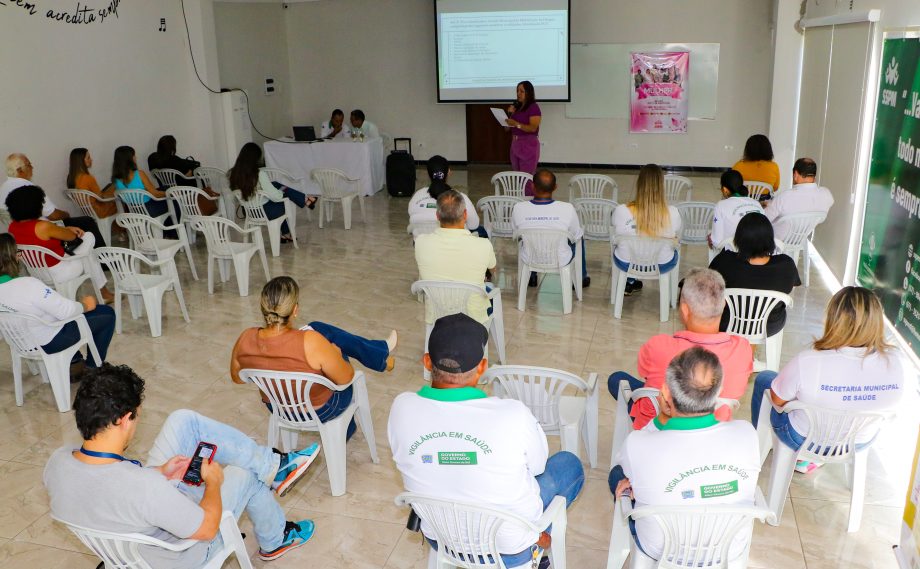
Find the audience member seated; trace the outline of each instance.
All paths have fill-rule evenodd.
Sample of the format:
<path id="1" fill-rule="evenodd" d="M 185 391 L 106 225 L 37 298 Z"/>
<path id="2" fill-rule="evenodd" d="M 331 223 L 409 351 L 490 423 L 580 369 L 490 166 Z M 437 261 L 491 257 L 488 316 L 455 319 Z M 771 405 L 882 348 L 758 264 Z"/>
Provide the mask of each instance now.
<path id="1" fill-rule="evenodd" d="M 64 258 L 60 261 L 46 255 L 46 261 L 53 276 L 60 281 L 70 280 L 84 272 L 90 275 L 93 285 L 101 294 L 106 303 L 111 303 L 115 297 L 107 288 L 107 280 L 100 266 L 92 256 L 91 252 L 95 244 L 95 239 L 92 233 L 86 233 L 78 227 L 62 227 L 41 218 L 45 197 L 44 191 L 36 186 L 23 186 L 12 191 L 6 199 L 6 206 L 13 221 L 9 224 L 9 231 L 18 245 L 29 245 L 43 247 Z M 64 242 L 71 243 L 66 247 L 72 249 L 69 256 L 65 249 Z M 81 258 L 73 259 L 70 255 L 85 255 Z"/>
<path id="2" fill-rule="evenodd" d="M 745 145 L 742 158 L 733 165 L 732 169 L 740 172 L 745 181 L 757 181 L 771 185 L 776 192 L 780 187 L 780 173 L 778 165 L 774 160 L 773 149 L 768 137 L 762 134 L 756 134 L 749 137 Z"/>
<path id="3" fill-rule="evenodd" d="M 114 198 L 115 194 L 114 186 L 110 184 L 103 190 L 99 187 L 97 180 L 89 171 L 93 164 L 92 156 L 86 148 L 75 148 L 70 152 L 69 165 L 69 170 L 66 181 L 67 188 L 88 191 L 104 199 Z M 118 213 L 115 201 L 103 202 L 93 199 L 91 204 L 96 215 L 101 218 L 109 217 Z"/>
<path id="4" fill-rule="evenodd" d="M 834 198 L 829 189 L 818 185 L 815 181 L 817 170 L 817 163 L 812 158 L 800 158 L 794 163 L 792 176 L 793 182 L 792 187 L 779 191 L 765 208 L 764 213 L 774 226 L 776 238 L 782 240 L 786 240 L 788 229 L 782 220 L 784 216 L 803 213 L 822 213 L 826 215 L 834 203 Z"/>
<path id="5" fill-rule="evenodd" d="M 197 181 L 194 177 L 194 171 L 202 164 L 192 157 L 182 158 L 177 155 L 177 139 L 171 135 L 164 135 L 158 140 L 157 151 L 148 156 L 148 165 L 150 170 L 161 169 L 171 169 L 181 172 L 185 176 L 176 176 L 176 186 L 198 187 Z M 215 214 L 218 208 L 217 201 L 199 197 L 197 201 L 198 209 L 202 214 L 207 216 Z M 219 194 L 207 186 L 201 189 L 211 197 L 219 197 Z M 160 187 L 164 192 L 169 187 Z"/>
<path id="6" fill-rule="evenodd" d="M 4 204 L 8 196 L 14 190 L 25 186 L 35 187 L 32 181 L 33 175 L 33 167 L 28 157 L 23 154 L 12 154 L 7 157 L 5 166 L 8 179 L 0 187 L 0 205 Z M 53 221 L 59 221 L 68 227 L 74 227 L 90 233 L 94 236 L 96 247 L 104 247 L 106 244 L 95 220 L 87 216 L 71 216 L 68 212 L 57 208 L 55 204 L 45 195 L 44 202 L 40 217 Z"/>
<path id="7" fill-rule="evenodd" d="M 709 238 L 709 246 L 716 249 L 726 242 L 731 242 L 734 236 L 739 221 L 749 213 L 762 213 L 763 209 L 759 202 L 749 197 L 748 189 L 744 186 L 741 174 L 735 170 L 728 170 L 721 175 L 721 193 L 723 197 L 715 206 L 712 228 Z"/>
<path id="8" fill-rule="evenodd" d="M 285 453 L 255 443 L 249 436 L 229 426 L 189 410 L 176 410 L 168 416 L 148 455 L 147 466 L 122 455 L 132 442 L 142 414 L 145 381 L 127 366 L 106 365 L 86 373 L 73 405 L 76 424 L 84 440 L 80 449 L 68 444 L 56 450 L 46 464 L 43 480 L 49 494 L 51 513 L 66 522 L 101 531 L 142 534 L 171 543 L 186 539 L 200 542 L 181 552 L 140 545 L 139 552 L 152 568 L 190 568 L 203 566 L 220 547 L 219 526 L 223 511 L 230 511 L 238 518 L 245 510 L 254 528 L 252 532 L 260 547 L 259 558 L 272 561 L 305 544 L 314 535 L 313 521 L 286 522 L 284 511 L 270 492 L 283 482 L 301 477 L 314 457 L 304 451 Z M 202 461 L 200 487 L 181 482 L 200 441 L 217 446 L 213 461 Z"/>
<path id="9" fill-rule="evenodd" d="M 709 268 L 718 272 L 724 278 L 726 288 L 745 288 L 780 292 L 788 294 L 801 283 L 794 260 L 786 254 L 773 254 L 776 248 L 773 236 L 773 226 L 762 213 L 748 213 L 738 224 L 734 238 L 735 252 L 725 249 L 710 262 Z M 767 324 L 767 333 L 770 337 L 782 330 L 786 320 L 786 305 L 781 303 L 770 312 Z M 726 331 L 729 319 L 729 312 L 726 306 L 720 325 L 720 330 Z"/>
<path id="10" fill-rule="evenodd" d="M 363 111 L 356 109 L 351 112 L 350 117 L 350 122 L 352 127 L 351 131 L 352 135 L 363 133 L 366 139 L 380 138 L 379 130 L 377 126 L 366 119 Z"/>
<path id="11" fill-rule="evenodd" d="M 100 356 L 104 361 L 115 329 L 115 312 L 110 306 L 98 306 L 94 296 L 86 296 L 79 303 L 66 298 L 37 279 L 29 276 L 21 276 L 16 244 L 12 235 L 3 232 L 0 236 L 0 310 L 31 315 L 48 322 L 65 320 L 84 313 Z M 30 326 L 32 335 L 48 354 L 55 354 L 74 345 L 81 338 L 76 322 L 70 322 L 61 326 L 51 326 L 36 323 Z M 84 363 L 83 355 L 78 351 L 73 357 L 71 363 L 71 381 L 78 381 L 83 371 Z M 88 353 L 86 363 L 89 367 L 98 367 L 99 363 Z"/>
<path id="12" fill-rule="evenodd" d="M 823 336 L 814 342 L 812 349 L 799 353 L 779 371 L 763 371 L 756 376 L 752 397 L 752 423 L 757 426 L 764 392 L 769 389 L 774 407 L 771 411 L 770 422 L 774 432 L 782 443 L 794 450 L 801 447 L 809 431 L 809 423 L 804 411 L 797 410 L 784 414 L 776 411 L 790 401 L 798 401 L 821 408 L 842 411 L 880 411 L 894 409 L 903 397 L 905 385 L 914 386 L 913 369 L 885 339 L 884 315 L 881 303 L 872 291 L 861 287 L 849 286 L 841 289 L 831 299 L 826 310 Z M 878 432 L 876 427 L 856 435 L 857 448 L 872 441 Z M 795 467 L 798 472 L 808 473 L 817 466 L 801 460 Z"/>
<path id="13" fill-rule="evenodd" d="M 285 214 L 284 198 L 288 199 L 300 208 L 307 206 L 312 210 L 317 198 L 313 197 L 308 198 L 303 192 L 276 182 L 270 181 L 268 174 L 260 171 L 262 163 L 262 150 L 256 143 L 248 142 L 242 147 L 234 165 L 228 173 L 230 188 L 239 199 L 248 201 L 254 198 L 258 192 L 262 192 L 258 197 L 268 219 L 275 219 Z M 282 242 L 292 242 L 290 231 L 287 220 L 281 226 Z"/>
<path id="14" fill-rule="evenodd" d="M 154 218 L 169 213 L 168 201 L 154 201 L 150 198 L 166 198 L 165 192 L 160 190 L 151 180 L 147 173 L 138 169 L 135 150 L 129 146 L 120 146 L 115 150 L 111 175 L 112 181 L 115 186 L 116 195 L 120 195 L 120 191 L 128 189 L 146 191 L 148 195 L 143 196 L 142 201 L 149 215 Z M 179 222 L 168 217 L 165 221 L 165 225 L 172 225 Z M 175 238 L 175 231 L 171 229 L 166 235 L 171 238 Z M 133 196 L 128 198 L 134 204 L 138 198 Z M 179 211 L 175 215 L 179 218 Z"/>
<path id="15" fill-rule="evenodd" d="M 415 255 L 421 280 L 448 281 L 466 283 L 490 289 L 484 282 L 484 278 L 496 269 L 497 262 L 492 244 L 488 239 L 480 239 L 468 231 L 468 197 L 454 190 L 448 189 L 439 193 L 436 204 L 437 209 L 436 214 L 441 226 L 433 233 L 419 235 L 415 245 Z M 471 296 L 468 309 L 471 316 L 479 322 L 485 322 L 491 313 L 490 302 L 479 296 Z"/>
<path id="16" fill-rule="evenodd" d="M 557 187 L 556 177 L 550 170 L 540 168 L 534 175 L 534 196 L 532 200 L 519 202 L 513 207 L 511 219 L 514 230 L 525 229 L 556 229 L 568 231 L 571 239 L 582 241 L 582 287 L 590 287 L 590 279 L 587 270 L 582 228 L 576 210 L 570 203 L 553 200 L 553 194 Z M 571 240 L 568 245 L 560 245 L 559 258 L 560 266 L 564 266 L 571 262 L 576 252 L 576 244 Z M 538 283 L 536 273 L 531 273 L 528 286 L 535 287 Z"/>
<path id="17" fill-rule="evenodd" d="M 661 409 L 656 418 L 643 429 L 629 434 L 614 462 L 608 482 L 615 499 L 630 498 L 636 508 L 646 506 L 675 506 L 754 505 L 760 465 L 757 435 L 751 424 L 744 420 L 719 421 L 714 414 L 723 378 L 723 371 L 718 356 L 698 345 L 680 353 L 669 363 L 659 399 Z M 658 560 L 662 556 L 665 534 L 654 518 L 644 518 L 636 521 L 629 520 L 630 529 L 639 549 L 648 556 Z M 730 546 L 728 559 L 735 559 L 744 552 L 751 534 L 741 531 Z M 718 465 L 718 468 L 698 468 L 703 465 Z"/>
<path id="18" fill-rule="evenodd" d="M 427 169 L 430 180 L 429 186 L 417 190 L 410 199 L 408 209 L 410 225 L 424 222 L 434 222 L 438 220 L 436 214 L 437 206 L 436 201 L 443 191 L 452 189 L 447 182 L 451 172 L 448 160 L 438 154 L 429 158 L 427 162 Z M 480 219 L 475 206 L 466 194 L 460 193 L 465 204 L 466 216 L 466 222 L 465 227 L 470 231 L 476 231 L 480 237 L 489 237 L 480 223 Z"/>
<path id="19" fill-rule="evenodd" d="M 450 500 L 471 502 L 507 511 L 535 523 L 555 496 L 564 496 L 568 507 L 578 497 L 585 479 L 582 464 L 574 454 L 562 451 L 549 457 L 546 436 L 530 410 L 520 401 L 487 396 L 476 384 L 489 363 L 483 357 L 488 336 L 486 328 L 465 314 L 455 314 L 438 319 L 433 327 L 423 363 L 432 374 L 432 385 L 425 385 L 416 393 L 402 393 L 395 398 L 388 419 L 388 438 L 395 462 L 407 491 Z M 548 545 L 548 536 L 504 526 L 498 530 L 496 545 L 506 567 L 516 567 L 532 560 L 532 549 L 537 543 L 542 550 Z M 434 535 L 427 520 L 421 519 L 421 530 L 434 548 Z M 463 467 L 445 457 L 456 455 L 470 457 Z M 430 436 L 430 433 L 461 433 L 451 437 Z"/>
<path id="20" fill-rule="evenodd" d="M 640 380 L 623 371 L 613 372 L 608 379 L 608 388 L 612 396 L 617 399 L 620 380 L 627 380 L 633 390 L 644 387 L 660 389 L 664 383 L 667 366 L 675 356 L 692 347 L 699 346 L 716 353 L 725 372 L 720 397 L 740 400 L 746 390 L 753 363 L 753 351 L 747 339 L 718 331 L 725 304 L 724 296 L 725 284 L 721 275 L 710 269 L 693 268 L 685 277 L 680 299 L 679 310 L 685 329 L 672 335 L 660 334 L 649 339 L 639 350 L 637 368 Z M 641 429 L 656 416 L 653 402 L 647 398 L 642 398 L 632 405 L 630 411 L 635 430 Z M 716 417 L 720 420 L 730 420 L 732 411 L 725 405 L 716 410 Z"/>
<path id="21" fill-rule="evenodd" d="M 322 322 L 312 321 L 307 328 L 299 330 L 293 327 L 299 312 L 299 286 L 291 277 L 283 276 L 271 280 L 263 287 L 260 304 L 265 326 L 245 330 L 238 339 L 232 351 L 230 368 L 231 378 L 237 384 L 243 383 L 239 376 L 240 369 L 259 369 L 318 374 L 338 385 L 348 384 L 353 379 L 354 369 L 348 358 L 353 358 L 369 369 L 380 372 L 393 370 L 395 358 L 389 354 L 396 347 L 397 335 L 394 329 L 387 340 L 369 340 Z M 308 394 L 320 420 L 329 421 L 345 411 L 352 402 L 353 389 L 349 387 L 341 391 L 333 391 L 316 383 Z M 353 418 L 347 430 L 348 440 L 354 434 L 356 426 Z M 268 398 L 260 393 L 262 401 L 272 411 Z"/>
<path id="22" fill-rule="evenodd" d="M 348 133 L 347 129 L 343 127 L 344 119 L 344 112 L 340 109 L 335 109 L 332 113 L 329 121 L 325 122 L 321 125 L 321 137 L 325 139 L 336 140 L 342 140 L 347 138 Z"/>
<path id="23" fill-rule="evenodd" d="M 681 226 L 681 220 L 677 207 L 667 205 L 664 192 L 664 175 L 662 170 L 657 164 L 647 164 L 641 168 L 638 176 L 635 200 L 626 204 L 618 205 L 614 212 L 613 220 L 614 232 L 617 237 L 635 235 L 666 238 L 677 240 Z M 631 250 L 628 243 L 616 248 L 613 260 L 620 271 L 628 271 L 631 259 Z M 662 274 L 671 271 L 678 263 L 678 252 L 662 251 L 659 261 L 659 269 Z M 625 290 L 626 296 L 642 288 L 642 282 L 636 279 L 628 278 Z"/>

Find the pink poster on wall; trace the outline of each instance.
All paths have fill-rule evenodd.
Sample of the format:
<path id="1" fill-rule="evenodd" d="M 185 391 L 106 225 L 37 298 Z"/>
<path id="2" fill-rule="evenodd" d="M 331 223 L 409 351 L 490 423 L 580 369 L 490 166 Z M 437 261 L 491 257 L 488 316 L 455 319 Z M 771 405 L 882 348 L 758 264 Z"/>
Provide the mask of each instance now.
<path id="1" fill-rule="evenodd" d="M 689 52 L 649 52 L 639 53 L 633 52 L 631 57 L 630 102 L 630 133 L 686 133 L 688 113 Z"/>

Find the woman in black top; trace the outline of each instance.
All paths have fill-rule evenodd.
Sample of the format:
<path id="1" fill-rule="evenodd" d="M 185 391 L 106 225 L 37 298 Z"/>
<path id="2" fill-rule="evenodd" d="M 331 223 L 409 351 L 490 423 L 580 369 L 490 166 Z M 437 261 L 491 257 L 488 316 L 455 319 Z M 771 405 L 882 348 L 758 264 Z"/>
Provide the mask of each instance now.
<path id="1" fill-rule="evenodd" d="M 749 213 L 739 221 L 734 237 L 734 243 L 738 253 L 724 250 L 714 258 L 709 267 L 722 275 L 728 288 L 742 288 L 777 291 L 789 294 L 795 286 L 801 285 L 799 274 L 792 258 L 784 254 L 773 254 L 775 247 L 773 226 L 765 215 L 758 213 Z M 781 304 L 774 308 L 768 318 L 767 333 L 771 336 L 782 330 L 786 319 L 785 305 Z M 726 331 L 730 312 L 726 306 L 720 325 L 720 331 Z"/>

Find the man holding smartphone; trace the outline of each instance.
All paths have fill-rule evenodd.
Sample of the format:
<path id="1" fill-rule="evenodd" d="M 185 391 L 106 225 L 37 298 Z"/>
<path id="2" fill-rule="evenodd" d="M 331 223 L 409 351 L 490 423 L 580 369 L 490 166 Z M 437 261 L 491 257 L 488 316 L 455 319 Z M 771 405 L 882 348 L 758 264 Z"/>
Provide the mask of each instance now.
<path id="1" fill-rule="evenodd" d="M 151 449 L 146 466 L 123 455 L 137 429 L 145 382 L 128 367 L 105 364 L 86 373 L 74 401 L 74 416 L 84 441 L 78 450 L 66 445 L 53 453 L 44 470 L 44 482 L 49 494 L 53 515 L 70 523 L 104 531 L 123 533 L 141 533 L 170 543 L 190 538 L 201 542 L 182 552 L 173 552 L 150 546 L 141 547 L 145 559 L 154 569 L 200 567 L 222 545 L 218 533 L 223 510 L 231 511 L 238 518 L 245 509 L 252 521 L 262 560 L 271 561 L 304 544 L 313 536 L 313 521 L 288 522 L 272 491 L 282 494 L 303 475 L 318 453 L 318 444 L 290 454 L 259 445 L 240 431 L 189 410 L 176 410 L 167 418 Z M 181 482 L 201 441 L 217 447 L 210 460 L 201 460 L 200 486 Z"/>

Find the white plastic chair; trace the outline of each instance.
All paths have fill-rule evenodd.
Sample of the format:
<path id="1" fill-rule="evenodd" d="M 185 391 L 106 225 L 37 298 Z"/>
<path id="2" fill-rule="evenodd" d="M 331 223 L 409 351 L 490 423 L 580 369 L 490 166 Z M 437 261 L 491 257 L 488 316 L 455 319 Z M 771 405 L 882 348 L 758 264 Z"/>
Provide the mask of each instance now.
<path id="1" fill-rule="evenodd" d="M 747 567 L 754 520 L 773 522 L 773 514 L 766 506 L 762 492 L 757 488 L 753 505 L 645 506 L 633 509 L 632 499 L 622 498 L 616 501 L 609 549 L 607 569 L 620 569 L 629 555 L 631 569 L 680 569 L 699 568 L 742 569 Z M 626 519 L 638 520 L 647 517 L 653 518 L 664 535 L 664 546 L 660 560 L 652 559 L 637 548 Z M 747 543 L 742 552 L 731 559 L 733 541 L 740 535 L 745 535 Z"/>
<path id="2" fill-rule="evenodd" d="M 267 437 L 267 447 L 280 447 L 282 451 L 289 452 L 298 448 L 298 432 L 303 431 L 318 432 L 323 446 L 332 496 L 342 496 L 346 490 L 346 436 L 349 423 L 354 418 L 365 437 L 374 464 L 379 462 L 364 373 L 357 369 L 350 383 L 342 385 L 335 384 L 328 379 L 317 374 L 244 369 L 238 374 L 242 380 L 256 384 L 262 393 L 269 398 L 272 408 Z M 308 396 L 301 398 L 301 394 L 309 394 L 315 383 L 334 391 L 343 391 L 349 387 L 353 388 L 352 402 L 346 410 L 335 418 L 325 421 L 317 419 L 315 409 Z"/>
<path id="3" fill-rule="evenodd" d="M 259 172 L 266 174 L 270 182 L 277 182 L 296 189 L 305 193 L 307 183 L 305 179 L 293 176 L 292 174 L 281 168 L 276 168 L 262 167 Z M 287 214 L 289 218 L 289 225 L 292 235 L 296 230 L 296 215 L 299 208 L 292 202 L 288 201 L 285 205 Z M 312 220 L 310 210 L 306 209 L 307 220 Z"/>
<path id="4" fill-rule="evenodd" d="M 609 242 L 612 232 L 613 213 L 617 206 L 616 201 L 599 198 L 577 198 L 572 202 L 578 216 L 580 224 L 584 232 L 584 239 Z"/>
<path id="5" fill-rule="evenodd" d="M 413 242 L 420 235 L 433 233 L 435 231 L 440 227 L 440 223 L 436 220 L 434 221 L 427 221 L 411 223 L 407 226 L 407 233 L 411 234 L 413 238 Z"/>
<path id="6" fill-rule="evenodd" d="M 197 270 L 191 252 L 187 237 L 179 225 L 167 226 L 146 215 L 126 213 L 116 215 L 116 223 L 128 231 L 129 239 L 129 244 L 131 248 L 157 260 L 174 259 L 179 250 L 184 250 L 194 280 L 198 280 Z M 177 239 L 171 239 L 163 237 L 164 230 L 176 230 Z"/>
<path id="7" fill-rule="evenodd" d="M 70 363 L 73 356 L 82 346 L 86 345 L 95 362 L 102 362 L 84 314 L 80 314 L 69 319 L 55 322 L 47 322 L 31 315 L 7 312 L 0 312 L 0 333 L 10 348 L 11 354 L 16 406 L 23 406 L 22 369 L 22 361 L 25 360 L 29 365 L 36 364 L 45 383 L 50 383 L 58 410 L 62 413 L 69 411 L 71 407 Z M 48 354 L 34 338 L 29 328 L 37 325 L 54 326 L 62 326 L 70 322 L 75 322 L 80 332 L 80 339 L 73 345 L 55 354 Z"/>
<path id="8" fill-rule="evenodd" d="M 186 186 L 173 186 L 166 190 L 166 196 L 177 204 L 179 209 L 181 222 L 185 227 L 189 243 L 195 243 L 196 239 L 196 234 L 189 220 L 192 216 L 203 216 L 197 201 L 200 197 L 210 201 L 218 202 L 218 209 L 220 209 L 220 198 L 211 196 L 202 190 L 196 187 Z"/>
<path id="9" fill-rule="evenodd" d="M 533 176 L 529 173 L 514 171 L 503 171 L 497 173 L 491 178 L 491 182 L 494 188 L 495 196 L 502 196 L 515 197 L 523 199 L 525 195 L 525 189 L 528 182 L 532 182 Z"/>
<path id="10" fill-rule="evenodd" d="M 669 306 L 676 308 L 677 298 L 678 267 L 662 274 L 659 268 L 660 253 L 666 249 L 673 253 L 677 252 L 677 245 L 674 240 L 666 238 L 655 238 L 644 236 L 617 236 L 610 239 L 614 255 L 617 248 L 629 245 L 630 264 L 628 271 L 620 271 L 615 262 L 612 263 L 611 294 L 611 304 L 614 304 L 614 317 L 620 319 L 622 315 L 622 308 L 627 278 L 633 278 L 641 280 L 658 280 L 660 292 L 660 322 L 666 322 L 670 316 Z"/>
<path id="11" fill-rule="evenodd" d="M 543 367 L 502 365 L 489 367 L 480 379 L 482 383 L 497 385 L 493 387 L 493 393 L 498 397 L 517 400 L 525 404 L 537 419 L 546 434 L 560 435 L 562 450 L 579 456 L 579 434 L 586 448 L 589 463 L 592 468 L 597 467 L 598 425 L 598 403 L 597 374 L 592 372 L 586 381 L 576 375 L 565 371 Z M 578 395 L 564 395 L 570 386 Z"/>
<path id="12" fill-rule="evenodd" d="M 176 220 L 173 205 L 171 200 L 165 197 L 161 198 L 154 197 L 145 190 L 131 189 L 116 190 L 117 204 L 120 213 L 130 213 L 152 217 L 146 208 L 145 201 L 165 202 L 167 206 L 167 212 L 152 218 L 164 225 L 167 219 Z"/>
<path id="13" fill-rule="evenodd" d="M 470 299 L 476 295 L 492 302 L 492 313 L 483 325 L 489 330 L 489 335 L 495 345 L 500 363 L 505 363 L 506 357 L 503 318 L 503 309 L 501 299 L 501 289 L 497 286 L 487 293 L 483 287 L 467 283 L 444 281 L 420 280 L 413 283 L 411 287 L 411 293 L 419 296 L 420 300 L 424 300 L 426 313 L 425 354 L 428 350 L 428 340 L 435 321 L 444 316 L 461 313 L 469 315 L 468 307 Z"/>
<path id="14" fill-rule="evenodd" d="M 483 226 L 492 242 L 497 238 L 513 238 L 514 232 L 511 219 L 514 206 L 519 202 L 524 201 L 523 198 L 507 196 L 488 196 L 480 199 L 477 203 L 477 208 L 481 210 Z"/>
<path id="15" fill-rule="evenodd" d="M 177 186 L 177 178 L 188 178 L 184 173 L 174 169 L 164 168 L 162 169 L 152 169 L 150 172 L 154 177 L 157 182 L 159 187 L 167 189 Z"/>
<path id="16" fill-rule="evenodd" d="M 770 525 L 777 525 L 781 519 L 786 498 L 796 462 L 802 460 L 822 464 L 845 463 L 848 473 L 848 484 L 851 490 L 851 496 L 847 532 L 859 531 L 865 496 L 868 451 L 874 439 L 857 447 L 856 438 L 862 431 L 879 428 L 884 422 L 894 417 L 895 412 L 875 411 L 857 412 L 822 408 L 797 401 L 790 401 L 779 411 L 785 414 L 799 409 L 806 414 L 809 430 L 800 449 L 795 451 L 780 441 L 773 431 L 770 421 L 770 415 L 773 408 L 769 390 L 765 390 L 757 427 L 762 464 L 772 447 L 773 453 L 772 471 L 767 492 L 767 502 L 777 521 Z"/>
<path id="17" fill-rule="evenodd" d="M 664 188 L 665 198 L 669 205 L 691 200 L 692 186 L 692 182 L 689 178 L 682 176 L 670 174 L 664 175 Z M 685 198 L 681 199 L 681 195 L 686 192 Z"/>
<path id="18" fill-rule="evenodd" d="M 212 167 L 200 167 L 195 169 L 193 173 L 195 178 L 202 188 L 210 188 L 212 191 L 220 194 L 220 209 L 219 214 L 231 220 L 235 221 L 235 202 L 229 188 L 229 183 L 226 171 Z"/>
<path id="19" fill-rule="evenodd" d="M 791 296 L 781 292 L 765 290 L 736 288 L 727 288 L 724 293 L 729 312 L 728 333 L 746 338 L 752 345 L 765 344 L 766 364 L 755 359 L 754 371 L 770 370 L 779 371 L 783 337 L 783 329 L 772 336 L 767 337 L 767 321 L 772 310 L 782 302 L 788 311 L 794 304 Z"/>
<path id="20" fill-rule="evenodd" d="M 187 539 L 170 543 L 143 534 L 129 533 L 125 534 L 96 530 L 70 523 L 52 514 L 54 520 L 63 524 L 81 540 L 83 544 L 101 559 L 107 569 L 152 569 L 151 565 L 142 557 L 142 547 L 155 547 L 174 552 L 182 552 L 201 542 L 197 540 Z M 223 546 L 219 551 L 214 552 L 209 560 L 201 569 L 221 569 L 229 557 L 235 554 L 241 569 L 252 569 L 251 561 L 236 520 L 231 511 L 224 511 L 220 520 L 219 533 Z"/>
<path id="21" fill-rule="evenodd" d="M 539 228 L 522 228 L 515 231 L 514 238 L 519 240 L 518 263 L 518 277 L 519 281 L 518 310 L 525 311 L 529 277 L 531 272 L 544 273 L 560 274 L 563 314 L 572 313 L 572 294 L 573 284 L 578 301 L 582 301 L 582 240 L 573 238 L 566 230 Z M 559 256 L 562 247 L 569 247 L 569 241 L 574 241 L 576 245 L 575 251 L 569 263 L 561 266 Z"/>
<path id="22" fill-rule="evenodd" d="M 355 183 L 361 180 L 350 178 L 341 170 L 326 168 L 316 168 L 311 171 L 311 178 L 322 188 L 318 206 L 319 212 L 319 227 L 323 229 L 324 211 L 326 220 L 331 222 L 334 202 L 342 205 L 344 225 L 346 230 L 351 229 L 352 210 L 351 212 L 352 201 L 357 197 L 363 220 L 366 224 L 366 216 L 364 199 Z"/>
<path id="23" fill-rule="evenodd" d="M 243 209 L 244 213 L 244 228 L 257 227 L 255 228 L 265 227 L 268 233 L 272 256 L 277 258 L 280 254 L 281 234 L 281 228 L 285 221 L 288 221 L 292 242 L 295 248 L 299 248 L 295 232 L 290 227 L 289 217 L 288 213 L 290 200 L 284 199 L 285 213 L 274 219 L 269 219 L 261 203 L 262 193 L 259 189 L 249 200 L 243 199 L 241 192 L 234 192 L 234 197 Z"/>
<path id="24" fill-rule="evenodd" d="M 140 253 L 124 248 L 105 247 L 96 249 L 93 252 L 98 262 L 106 264 L 110 269 L 115 285 L 115 294 L 114 306 L 116 317 L 116 332 L 120 334 L 122 330 L 122 295 L 127 295 L 132 318 L 137 319 L 140 315 L 142 302 L 147 316 L 152 337 L 160 337 L 162 333 L 162 303 L 164 293 L 172 287 L 175 292 L 184 320 L 190 322 L 177 272 L 172 258 L 166 258 L 156 261 L 152 261 Z M 142 263 L 151 269 L 157 268 L 161 274 L 140 273 Z"/>
<path id="25" fill-rule="evenodd" d="M 805 286 L 809 287 L 810 259 L 808 248 L 810 243 L 813 239 L 816 227 L 825 220 L 827 214 L 820 212 L 810 212 L 804 213 L 792 214 L 778 218 L 773 222 L 774 227 L 781 224 L 786 229 L 783 240 L 785 254 L 789 255 L 798 264 L 799 252 L 803 257 L 803 282 Z"/>
<path id="26" fill-rule="evenodd" d="M 767 197 L 772 198 L 774 195 L 774 189 L 772 185 L 764 182 L 756 181 L 751 181 L 745 180 L 744 183 L 748 190 L 748 196 L 753 199 L 759 201 Z"/>
<path id="27" fill-rule="evenodd" d="M 69 189 L 64 191 L 65 196 L 77 206 L 82 215 L 90 217 L 96 222 L 104 239 L 106 244 L 112 245 L 112 226 L 114 222 L 114 216 L 102 217 L 98 215 L 93 207 L 94 202 L 106 203 L 115 202 L 116 197 L 104 198 L 86 190 L 74 189 Z"/>
<path id="28" fill-rule="evenodd" d="M 679 240 L 680 245 L 708 245 L 708 237 L 712 229 L 715 210 L 715 204 L 707 202 L 684 202 L 676 205 L 681 218 L 681 228 Z"/>
<path id="29" fill-rule="evenodd" d="M 39 279 L 48 286 L 53 288 L 63 296 L 75 300 L 79 288 L 84 281 L 92 279 L 87 267 L 87 263 L 93 263 L 92 258 L 86 254 L 60 256 L 48 249 L 40 246 L 18 245 L 19 259 L 25 265 L 30 276 Z M 49 260 L 56 260 L 60 262 L 72 262 L 79 260 L 83 265 L 83 270 L 79 275 L 67 280 L 59 280 L 49 266 Z M 94 291 L 98 301 L 103 302 L 100 291 L 93 286 Z"/>
<path id="30" fill-rule="evenodd" d="M 572 176 L 569 182 L 569 190 L 570 200 L 585 199 L 608 199 L 614 202 L 618 201 L 618 185 L 614 179 L 606 175 L 594 174 L 577 174 Z M 611 193 L 609 199 L 605 194 L 609 186 Z"/>
<path id="31" fill-rule="evenodd" d="M 399 495 L 395 501 L 398 506 L 409 506 L 422 519 L 433 534 L 431 538 L 438 542 L 437 550 L 430 548 L 428 569 L 452 569 L 456 567 L 467 569 L 509 569 L 502 560 L 496 544 L 497 533 L 506 524 L 538 534 L 552 526 L 552 539 L 549 555 L 553 569 L 566 569 L 566 538 L 567 518 L 565 497 L 556 496 L 537 521 L 532 522 L 514 513 L 485 505 L 446 500 L 438 497 L 406 492 Z M 531 567 L 531 561 L 516 567 L 523 569 Z"/>
<path id="32" fill-rule="evenodd" d="M 192 218 L 193 227 L 205 234 L 208 252 L 208 294 L 214 294 L 213 266 L 216 260 L 222 283 L 229 279 L 229 266 L 232 261 L 236 276 L 240 297 L 249 296 L 249 268 L 252 257 L 258 253 L 260 257 L 266 280 L 271 280 L 261 230 L 257 227 L 243 229 L 231 221 L 216 216 Z M 251 236 L 253 242 L 238 242 L 231 239 L 234 232 L 244 237 Z"/>

